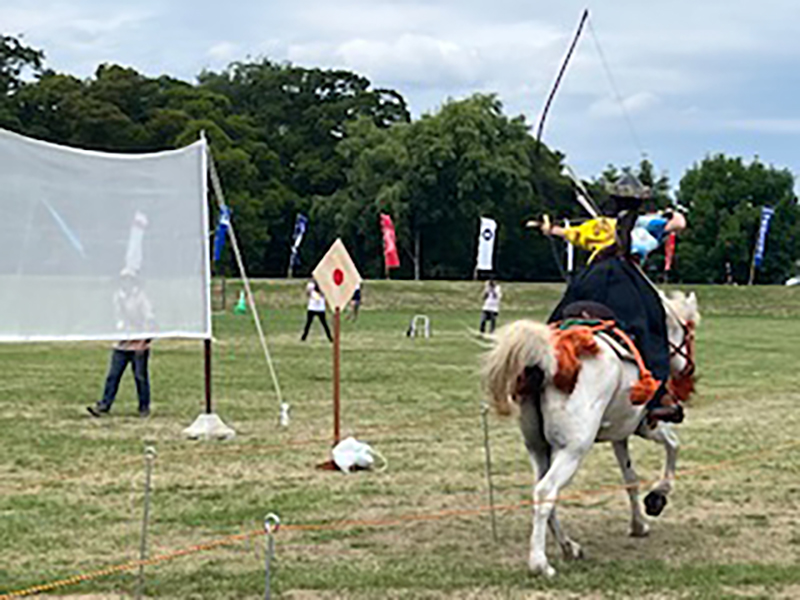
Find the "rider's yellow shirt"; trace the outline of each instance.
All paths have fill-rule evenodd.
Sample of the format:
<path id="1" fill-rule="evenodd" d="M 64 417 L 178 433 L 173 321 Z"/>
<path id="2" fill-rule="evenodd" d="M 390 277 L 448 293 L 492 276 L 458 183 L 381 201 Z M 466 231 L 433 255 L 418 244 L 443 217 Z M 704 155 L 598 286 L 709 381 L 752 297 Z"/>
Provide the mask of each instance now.
<path id="1" fill-rule="evenodd" d="M 583 249 L 593 251 L 588 261 L 591 262 L 601 250 L 610 246 L 615 242 L 616 219 L 607 217 L 599 217 L 589 220 L 579 225 L 564 228 L 564 237 L 572 244 Z"/>

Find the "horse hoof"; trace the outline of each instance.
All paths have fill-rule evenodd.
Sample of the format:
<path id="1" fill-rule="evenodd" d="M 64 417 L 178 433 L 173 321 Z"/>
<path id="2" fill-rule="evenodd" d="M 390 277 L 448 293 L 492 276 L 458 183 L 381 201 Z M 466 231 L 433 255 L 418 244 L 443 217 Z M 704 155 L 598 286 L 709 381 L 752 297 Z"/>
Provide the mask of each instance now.
<path id="1" fill-rule="evenodd" d="M 659 516 L 662 512 L 667 503 L 667 496 L 662 492 L 656 491 L 652 491 L 644 498 L 645 512 L 650 516 Z"/>
<path id="2" fill-rule="evenodd" d="M 577 543 L 571 540 L 568 540 L 563 548 L 563 553 L 565 560 L 580 560 L 586 557 L 581 546 Z"/>
<path id="3" fill-rule="evenodd" d="M 631 537 L 639 538 L 648 537 L 650 529 L 648 525 L 643 522 L 633 522 L 631 528 Z"/>
<path id="4" fill-rule="evenodd" d="M 544 577 L 549 579 L 555 577 L 556 571 L 548 562 L 540 563 L 534 563 L 532 560 L 529 564 L 529 567 L 532 574 L 544 576 Z"/>

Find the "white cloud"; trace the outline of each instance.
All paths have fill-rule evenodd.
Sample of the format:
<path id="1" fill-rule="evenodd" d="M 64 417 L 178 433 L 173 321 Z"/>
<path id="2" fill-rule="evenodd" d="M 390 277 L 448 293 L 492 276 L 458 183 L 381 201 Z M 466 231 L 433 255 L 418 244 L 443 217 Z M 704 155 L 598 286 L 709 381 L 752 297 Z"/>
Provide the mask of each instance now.
<path id="1" fill-rule="evenodd" d="M 56 4 L 48 7 L 0 8 L 0 20 L 6 32 L 20 33 L 34 40 L 47 40 L 47 47 L 54 45 L 89 50 L 98 45 L 112 45 L 123 30 L 131 29 L 156 15 L 153 11 L 137 8 L 129 8 L 121 6 L 112 10 L 103 10 L 98 7 L 81 10 L 79 7 L 62 4 Z"/>
<path id="2" fill-rule="evenodd" d="M 657 95 L 646 91 L 633 94 L 621 99 L 621 105 L 617 97 L 613 95 L 605 96 L 595 101 L 589 108 L 589 113 L 592 117 L 603 118 L 624 116 L 623 109 L 630 115 L 645 112 L 659 104 L 660 100 Z"/>
<path id="3" fill-rule="evenodd" d="M 770 134 L 774 134 L 797 135 L 800 131 L 800 118 L 748 118 L 727 121 L 723 124 L 726 128 L 734 130 L 757 133 Z"/>
<path id="4" fill-rule="evenodd" d="M 379 35 L 372 31 L 370 36 L 347 37 L 337 42 L 319 40 L 292 43 L 285 48 L 285 57 L 293 62 L 351 69 L 383 83 L 426 86 L 436 89 L 445 89 L 449 86 L 502 87 L 504 82 L 527 81 L 526 85 L 540 87 L 550 77 L 550 63 L 556 60 L 563 47 L 564 35 L 550 25 L 530 21 L 502 24 L 483 22 L 465 24 L 461 29 L 454 29 L 452 23 L 436 36 L 412 30 L 399 31 L 390 35 Z"/>
<path id="5" fill-rule="evenodd" d="M 217 43 L 211 46 L 206 53 L 207 56 L 216 61 L 230 61 L 236 54 L 238 49 L 238 45 L 228 41 Z"/>
<path id="6" fill-rule="evenodd" d="M 476 83 L 480 66 L 479 57 L 474 49 L 464 47 L 454 42 L 423 35 L 405 34 L 391 41 L 383 41 L 371 39 L 357 39 L 349 40 L 334 47 L 324 44 L 311 44 L 289 47 L 288 59 L 294 62 L 322 64 L 344 67 L 369 76 L 374 79 L 400 81 L 409 83 L 434 85 Z"/>

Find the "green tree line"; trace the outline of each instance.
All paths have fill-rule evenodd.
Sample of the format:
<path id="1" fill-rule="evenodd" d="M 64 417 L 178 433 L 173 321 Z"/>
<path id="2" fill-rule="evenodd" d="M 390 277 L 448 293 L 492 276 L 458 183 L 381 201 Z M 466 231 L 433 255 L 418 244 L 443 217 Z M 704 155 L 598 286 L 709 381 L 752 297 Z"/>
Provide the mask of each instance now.
<path id="1" fill-rule="evenodd" d="M 436 111 L 413 120 L 401 92 L 376 88 L 363 76 L 344 70 L 306 68 L 264 59 L 233 63 L 220 72 L 202 71 L 193 84 L 165 75 L 153 78 L 119 65 L 100 64 L 91 78 L 82 79 L 46 68 L 45 53 L 12 36 L 0 35 L 0 127 L 52 142 L 90 149 L 126 152 L 144 152 L 176 148 L 192 142 L 206 132 L 244 252 L 247 270 L 252 276 L 280 276 L 286 274 L 294 220 L 299 211 L 310 216 L 310 226 L 300 252 L 301 263 L 294 273 L 307 275 L 335 237 L 341 235 L 364 276 L 383 276 L 379 213 L 386 212 L 394 219 L 402 264 L 393 277 L 466 278 L 473 274 L 479 216 L 497 219 L 496 276 L 516 280 L 556 280 L 562 276 L 563 246 L 523 227 L 526 220 L 546 214 L 577 219 L 585 216 L 575 200 L 572 183 L 561 173 L 567 156 L 536 141 L 524 116 L 507 117 L 497 96 L 477 94 L 462 100 L 448 100 Z M 777 208 L 758 281 L 776 283 L 792 275 L 800 253 L 800 222 L 792 172 L 716 154 L 704 158 L 683 174 L 674 196 L 669 179 L 645 159 L 633 167 L 609 167 L 586 184 L 599 204 L 606 204 L 604 185 L 629 168 L 654 190 L 652 205 L 661 209 L 676 200 L 688 209 L 689 230 L 679 241 L 673 278 L 690 282 L 723 282 L 729 267 L 737 281 L 746 282 L 763 204 Z M 218 268 L 234 273 L 232 258 L 228 253 Z M 662 263 L 656 256 L 650 267 L 657 270 Z"/>

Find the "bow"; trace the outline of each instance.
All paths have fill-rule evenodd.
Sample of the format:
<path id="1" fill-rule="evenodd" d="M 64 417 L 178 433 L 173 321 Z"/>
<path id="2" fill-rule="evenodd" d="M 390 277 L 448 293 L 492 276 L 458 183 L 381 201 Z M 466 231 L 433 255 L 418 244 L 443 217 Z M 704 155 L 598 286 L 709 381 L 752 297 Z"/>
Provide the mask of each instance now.
<path id="1" fill-rule="evenodd" d="M 586 8 L 581 17 L 578 27 L 562 63 L 553 86 L 545 103 L 538 125 L 536 139 L 535 156 L 538 162 L 541 146 L 541 140 L 547 115 L 554 98 L 587 20 L 590 12 Z M 567 175 L 576 185 L 578 202 L 594 217 L 599 213 L 582 183 L 570 168 L 566 166 Z M 561 265 L 561 261 L 553 239 L 549 237 L 553 256 L 563 280 L 569 279 Z M 535 171 L 534 183 L 538 197 L 545 198 L 539 180 L 538 171 Z"/>

